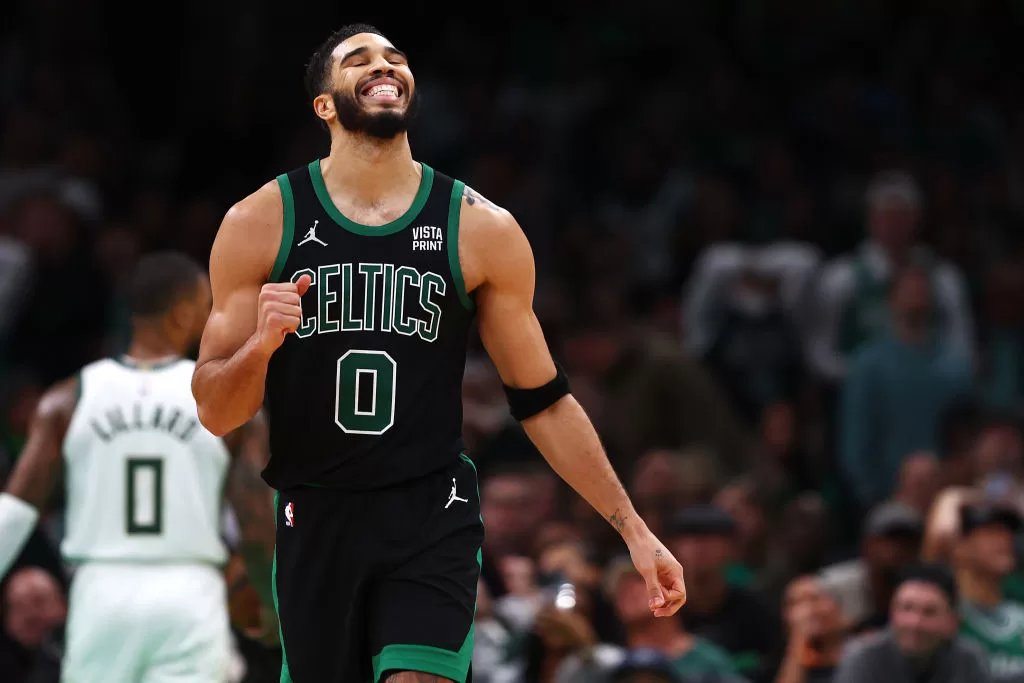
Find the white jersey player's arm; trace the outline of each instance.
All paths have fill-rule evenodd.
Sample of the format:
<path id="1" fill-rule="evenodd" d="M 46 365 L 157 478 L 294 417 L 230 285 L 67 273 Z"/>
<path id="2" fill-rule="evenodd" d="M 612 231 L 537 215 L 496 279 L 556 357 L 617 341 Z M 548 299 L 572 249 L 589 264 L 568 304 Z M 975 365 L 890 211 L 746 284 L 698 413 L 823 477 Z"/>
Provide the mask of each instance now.
<path id="1" fill-rule="evenodd" d="M 224 437 L 234 459 L 227 476 L 225 493 L 238 521 L 240 534 L 238 552 L 244 561 L 249 580 L 266 608 L 273 608 L 272 573 L 275 540 L 274 491 L 262 480 L 261 473 L 269 460 L 268 427 L 264 413 L 260 410 L 250 422 Z"/>
<path id="2" fill-rule="evenodd" d="M 27 440 L 4 491 L 0 496 L 0 579 L 5 575 L 34 529 L 41 511 L 45 508 L 62 473 L 62 445 L 77 401 L 78 379 L 72 378 L 56 385 L 46 392 L 40 400 L 31 423 Z"/>
<path id="3" fill-rule="evenodd" d="M 478 312 L 479 334 L 506 387 L 530 390 L 548 385 L 558 374 L 534 310 L 535 267 L 532 251 L 525 234 L 512 216 L 467 187 L 461 211 L 459 256 L 467 290 L 473 292 Z M 672 616 L 682 605 L 686 597 L 681 566 L 638 516 L 608 460 L 595 429 L 580 404 L 569 393 L 522 422 L 525 431 L 554 470 L 617 529 L 629 547 L 634 564 L 647 582 L 651 608 L 657 616 Z"/>

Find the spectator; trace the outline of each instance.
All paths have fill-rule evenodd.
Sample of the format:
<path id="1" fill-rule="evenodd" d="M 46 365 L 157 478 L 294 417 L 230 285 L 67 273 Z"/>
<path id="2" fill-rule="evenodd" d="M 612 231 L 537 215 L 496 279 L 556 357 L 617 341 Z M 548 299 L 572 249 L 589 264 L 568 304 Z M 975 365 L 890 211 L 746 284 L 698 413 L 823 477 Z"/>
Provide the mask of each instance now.
<path id="1" fill-rule="evenodd" d="M 58 582 L 47 572 L 37 567 L 25 567 L 11 574 L 4 583 L 3 598 L 3 633 L 0 639 L 0 670 L 4 675 L 4 681 L 10 683 L 56 683 L 60 678 L 60 662 L 61 652 L 56 635 L 63 626 L 66 616 L 66 605 Z"/>
<path id="2" fill-rule="evenodd" d="M 785 655 L 774 683 L 831 683 L 840 658 L 846 637 L 844 621 L 837 601 L 823 587 L 819 578 L 812 576 L 802 576 L 793 581 L 786 589 L 783 608 L 788 638 Z"/>
<path id="3" fill-rule="evenodd" d="M 834 683 L 986 683 L 991 681 L 986 663 L 976 648 L 956 636 L 957 622 L 956 610 L 957 590 L 955 580 L 943 565 L 920 565 L 907 569 L 896 588 L 891 608 L 891 629 L 867 637 L 851 646 L 844 654 L 834 678 Z"/>
<path id="4" fill-rule="evenodd" d="M 894 501 L 899 502 L 916 511 L 923 519 L 929 512 L 940 489 L 940 465 L 934 454 L 926 451 L 921 451 L 911 454 L 905 458 L 900 468 L 897 487 L 893 497 Z"/>
<path id="5" fill-rule="evenodd" d="M 892 335 L 872 340 L 857 352 L 843 390 L 840 423 L 840 449 L 843 466 L 860 509 L 864 510 L 887 498 L 895 487 L 901 462 L 908 454 L 921 450 L 939 452 L 942 417 L 971 389 L 971 360 L 960 352 L 939 346 L 929 330 L 929 321 L 933 307 L 928 273 L 920 268 L 910 268 L 895 276 L 891 289 Z"/>
<path id="6" fill-rule="evenodd" d="M 684 508 L 671 521 L 665 544 L 686 569 L 688 601 L 680 611 L 683 624 L 688 632 L 711 641 L 728 652 L 738 672 L 755 682 L 770 681 L 773 677 L 781 650 L 778 615 L 750 590 L 728 584 L 725 568 L 735 556 L 736 522 L 717 506 L 702 505 Z"/>
<path id="7" fill-rule="evenodd" d="M 615 667 L 608 679 L 608 683 L 690 683 L 690 679 L 683 679 L 677 672 L 667 657 L 657 651 L 645 649 L 630 651 L 619 665 Z"/>
<path id="8" fill-rule="evenodd" d="M 984 374 L 982 381 L 985 397 L 990 405 L 1001 410 L 1021 410 L 1024 406 L 1024 259 L 1016 258 L 1000 262 L 989 272 L 986 287 L 986 323 L 983 329 L 981 350 L 984 361 Z"/>
<path id="9" fill-rule="evenodd" d="M 889 607 L 896 581 L 901 571 L 918 557 L 923 533 L 923 520 L 916 511 L 901 503 L 891 502 L 880 505 L 872 511 L 865 522 L 859 558 L 827 567 L 821 573 L 823 587 L 838 599 L 843 614 L 854 632 L 877 628 L 885 625 L 890 613 Z"/>
<path id="10" fill-rule="evenodd" d="M 747 460 L 747 437 L 726 396 L 711 374 L 698 362 L 682 355 L 673 344 L 653 339 L 627 339 L 627 334 L 620 329 L 605 329 L 578 334 L 568 339 L 563 353 L 570 376 L 580 375 L 595 379 L 604 398 L 600 407 L 592 411 L 616 467 L 628 472 L 638 454 L 657 448 L 682 449 L 703 447 L 712 450 L 715 460 L 727 472 L 740 472 Z"/>
<path id="11" fill-rule="evenodd" d="M 954 266 L 938 258 L 917 241 L 922 200 L 919 188 L 910 176 L 902 172 L 889 171 L 876 176 L 867 190 L 868 227 L 869 237 L 856 252 L 828 263 L 821 274 L 818 290 L 820 298 L 818 308 L 819 325 L 810 349 L 810 363 L 822 377 L 834 381 L 845 376 L 852 363 L 852 355 L 862 344 L 872 341 L 899 326 L 899 322 L 891 320 L 887 311 L 886 294 L 893 287 L 896 274 L 908 267 L 919 268 L 934 291 L 936 316 L 933 320 L 937 340 L 965 357 L 971 357 L 973 342 L 972 324 L 962 277 Z"/>
<path id="12" fill-rule="evenodd" d="M 1024 680 L 1024 605 L 1005 599 L 1002 587 L 1004 581 L 1013 571 L 1016 563 L 1012 535 L 1022 528 L 1021 515 L 1013 508 L 981 504 L 962 506 L 961 511 L 961 538 L 954 549 L 954 563 L 958 588 L 961 598 L 960 608 L 962 620 L 961 636 L 980 645 L 988 655 L 992 680 L 998 683 L 1012 683 Z"/>

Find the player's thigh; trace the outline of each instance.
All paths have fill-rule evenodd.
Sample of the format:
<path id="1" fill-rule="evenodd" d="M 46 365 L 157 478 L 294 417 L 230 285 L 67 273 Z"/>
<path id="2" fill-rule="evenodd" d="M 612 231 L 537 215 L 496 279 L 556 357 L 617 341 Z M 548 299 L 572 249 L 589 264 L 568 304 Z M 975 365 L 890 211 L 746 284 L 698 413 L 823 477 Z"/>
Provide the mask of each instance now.
<path id="1" fill-rule="evenodd" d="M 142 683 L 198 683 L 202 681 L 224 681 L 231 650 L 231 638 L 223 578 L 219 571 L 212 567 L 180 568 L 167 576 L 166 586 L 172 601 L 153 611 L 161 623 L 152 625 L 160 640 L 147 662 L 141 679 Z"/>
<path id="2" fill-rule="evenodd" d="M 430 674 L 419 672 L 401 671 L 403 672 L 386 672 L 382 679 L 382 683 L 454 683 L 449 679 L 443 678 Z"/>
<path id="3" fill-rule="evenodd" d="M 282 638 L 283 667 L 288 673 L 282 680 L 297 683 L 365 683 L 371 676 L 365 610 L 369 567 L 377 544 L 366 540 L 374 537 L 373 516 L 366 514 L 357 496 L 324 489 L 304 488 L 280 493 L 278 499 L 274 586 Z"/>
<path id="4" fill-rule="evenodd" d="M 404 672 L 429 674 L 461 683 L 468 681 L 474 640 L 473 626 L 477 588 L 480 573 L 479 552 L 483 531 L 478 525 L 464 527 L 444 538 L 405 564 L 402 569 L 382 579 L 375 587 L 372 599 L 371 646 L 375 681 L 388 680 L 382 676 Z M 420 679 L 407 677 L 398 681 L 416 681 Z"/>
<path id="5" fill-rule="evenodd" d="M 144 624 L 140 623 L 132 598 L 131 581 L 122 584 L 121 578 L 102 568 L 83 566 L 76 574 L 71 586 L 64 658 L 62 664 L 62 681 L 69 683 L 98 683 L 102 681 L 136 680 L 145 662 L 152 653 L 152 644 Z"/>

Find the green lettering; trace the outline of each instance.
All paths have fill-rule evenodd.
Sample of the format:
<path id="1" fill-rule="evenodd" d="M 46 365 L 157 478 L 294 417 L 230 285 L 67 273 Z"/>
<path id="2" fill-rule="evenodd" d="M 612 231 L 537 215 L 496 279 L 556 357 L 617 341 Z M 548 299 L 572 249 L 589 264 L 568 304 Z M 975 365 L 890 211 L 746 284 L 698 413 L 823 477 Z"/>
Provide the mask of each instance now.
<path id="1" fill-rule="evenodd" d="M 294 334 L 301 338 L 305 338 L 311 335 L 316 331 L 317 323 L 317 316 L 307 316 L 303 314 L 301 323 Z M 317 273 L 310 269 L 302 269 L 294 273 L 290 279 L 292 283 L 297 282 L 304 274 L 309 275 L 312 281 L 310 287 L 316 286 L 317 280 Z"/>
<path id="2" fill-rule="evenodd" d="M 413 268 L 409 266 L 401 266 L 395 270 L 395 298 L 393 314 L 393 327 L 396 332 L 411 337 L 416 331 L 416 321 L 405 315 L 404 307 L 406 299 L 405 292 L 407 286 L 420 287 L 420 274 Z"/>
<path id="3" fill-rule="evenodd" d="M 317 333 L 335 332 L 339 330 L 338 320 L 328 318 L 328 306 L 337 301 L 337 293 L 330 288 L 329 277 L 338 275 L 340 267 L 336 264 L 319 266 L 317 281 L 320 283 L 318 287 L 318 304 Z"/>
<path id="4" fill-rule="evenodd" d="M 430 315 L 429 321 L 418 321 L 418 333 L 421 339 L 428 342 L 434 342 L 438 336 L 442 311 L 439 305 L 431 300 L 431 295 L 435 292 L 443 296 L 445 292 L 445 283 L 443 278 L 436 273 L 428 272 L 421 278 L 419 303 Z"/>

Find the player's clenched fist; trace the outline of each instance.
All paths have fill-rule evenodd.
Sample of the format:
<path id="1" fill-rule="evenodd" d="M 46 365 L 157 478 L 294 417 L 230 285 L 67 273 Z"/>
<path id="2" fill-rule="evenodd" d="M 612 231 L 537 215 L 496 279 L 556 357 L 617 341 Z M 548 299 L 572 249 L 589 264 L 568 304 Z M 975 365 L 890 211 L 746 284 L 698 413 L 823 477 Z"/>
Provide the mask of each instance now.
<path id="1" fill-rule="evenodd" d="M 273 283 L 264 284 L 259 294 L 257 333 L 259 345 L 269 355 L 279 348 L 287 335 L 295 331 L 301 323 L 302 312 L 301 305 L 301 298 L 309 288 L 312 281 L 310 275 L 302 275 L 297 282 Z"/>

